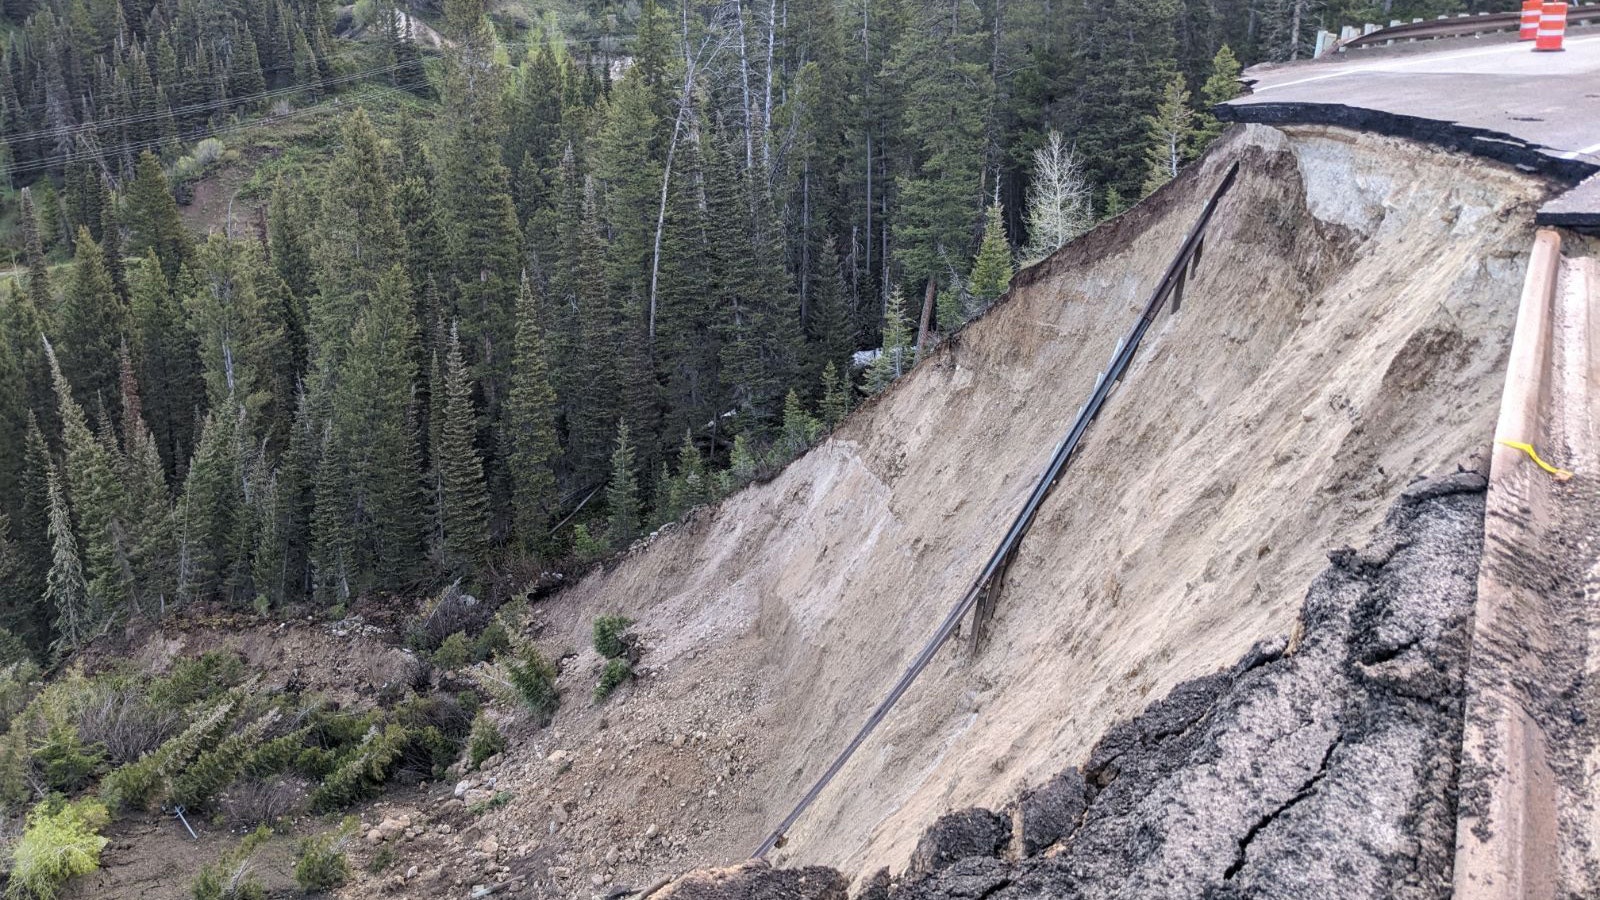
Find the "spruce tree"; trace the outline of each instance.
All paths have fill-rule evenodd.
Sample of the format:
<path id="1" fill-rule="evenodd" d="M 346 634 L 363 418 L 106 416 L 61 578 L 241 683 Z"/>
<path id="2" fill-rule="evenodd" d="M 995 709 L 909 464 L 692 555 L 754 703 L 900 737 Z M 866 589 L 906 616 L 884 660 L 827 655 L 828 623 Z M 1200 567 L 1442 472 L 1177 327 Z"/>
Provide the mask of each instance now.
<path id="1" fill-rule="evenodd" d="M 896 286 L 892 291 L 885 311 L 883 327 L 883 345 L 878 355 L 868 368 L 862 390 L 869 395 L 879 394 L 914 364 L 914 354 L 910 328 L 906 320 L 904 293 Z"/>
<path id="2" fill-rule="evenodd" d="M 353 504 L 359 517 L 354 524 L 358 548 L 357 564 L 364 576 L 360 581 L 391 589 L 412 579 L 421 548 L 425 519 L 415 514 L 423 499 L 416 417 L 413 407 L 417 375 L 413 352 L 417 338 L 409 283 L 403 267 L 398 261 L 376 286 L 370 304 L 361 313 L 350 340 L 349 356 L 333 399 L 335 431 L 351 443 L 341 456 L 349 462 Z"/>
<path id="3" fill-rule="evenodd" d="M 622 549 L 629 545 L 638 534 L 641 517 L 640 492 L 636 470 L 636 458 L 627 423 L 619 420 L 611 462 L 611 473 L 606 492 L 608 513 L 607 544 L 613 549 Z"/>
<path id="4" fill-rule="evenodd" d="M 983 238 L 968 281 L 968 288 L 973 300 L 979 309 L 985 308 L 999 298 L 1008 289 L 1014 270 L 1010 246 L 1006 238 L 1003 222 L 1003 212 L 998 204 L 993 204 L 988 210 Z"/>
<path id="5" fill-rule="evenodd" d="M 180 268 L 191 260 L 192 243 L 180 217 L 175 200 L 160 162 L 152 152 L 144 151 L 139 157 L 134 178 L 127 189 L 123 210 L 124 222 L 130 234 L 127 251 L 138 257 L 153 252 L 161 262 L 164 273 L 169 282 L 177 280 Z"/>
<path id="6" fill-rule="evenodd" d="M 161 453 L 168 478 L 174 480 L 193 448 L 195 411 L 204 403 L 204 386 L 200 376 L 194 338 L 186 326 L 182 307 L 170 289 L 158 257 L 151 251 L 133 271 L 130 282 L 130 346 L 137 379 L 145 389 L 144 415 Z"/>
<path id="7" fill-rule="evenodd" d="M 1223 125 L 1210 110 L 1235 98 L 1243 91 L 1240 82 L 1241 66 L 1233 51 L 1227 44 L 1223 44 L 1213 58 L 1209 75 L 1201 90 L 1204 109 L 1197 117 L 1198 123 L 1194 137 L 1196 150 L 1204 149 L 1222 133 Z"/>
<path id="8" fill-rule="evenodd" d="M 442 533 L 446 571 L 457 575 L 477 573 L 486 561 L 489 543 L 488 520 L 488 496 L 481 457 L 476 446 L 477 423 L 472 398 L 472 381 L 466 365 L 457 328 L 452 324 L 444 368 L 444 405 L 436 464 L 439 470 Z"/>
<path id="9" fill-rule="evenodd" d="M 261 291 L 265 280 L 276 277 L 265 268 L 255 241 L 235 240 L 213 233 L 197 253 L 193 293 L 183 302 L 198 349 L 207 396 L 212 407 L 219 407 L 232 400 L 242 405 L 251 417 L 264 414 L 275 401 L 280 407 L 289 400 L 279 378 L 283 357 L 283 330 L 275 303 Z"/>
<path id="10" fill-rule="evenodd" d="M 321 364 L 334 364 L 342 360 L 355 322 L 382 277 L 405 258 L 405 238 L 394 211 L 392 189 L 384 169 L 380 139 L 369 117 L 360 108 L 345 118 L 340 129 L 341 142 L 330 163 L 325 179 L 313 255 L 317 263 L 318 290 L 309 310 L 310 353 Z"/>
<path id="11" fill-rule="evenodd" d="M 1189 106 L 1189 94 L 1185 88 L 1181 74 L 1174 74 L 1168 80 L 1160 101 L 1153 115 L 1146 118 L 1146 173 L 1141 192 L 1147 196 L 1176 176 L 1180 167 L 1189 155 L 1194 136 L 1193 113 Z"/>
<path id="12" fill-rule="evenodd" d="M 58 351 L 62 368 L 75 392 L 87 402 L 103 401 L 115 404 L 117 396 L 117 365 L 118 347 L 125 324 L 126 313 L 105 265 L 103 253 L 86 228 L 79 227 L 73 274 L 67 286 L 61 310 L 61 331 Z"/>
<path id="13" fill-rule="evenodd" d="M 211 410 L 205 417 L 177 509 L 179 551 L 178 555 L 177 592 L 180 599 L 189 602 L 222 598 L 228 575 L 234 563 L 234 540 L 238 527 L 236 517 L 243 512 L 244 503 L 234 476 L 237 468 L 237 430 L 240 414 L 239 407 L 231 402 Z"/>
<path id="14" fill-rule="evenodd" d="M 513 313 L 522 265 L 519 258 L 522 241 L 502 150 L 505 128 L 503 113 L 505 69 L 496 57 L 496 40 L 487 15 L 487 0 L 446 0 L 445 19 L 451 43 L 446 46 L 441 93 L 438 188 L 439 213 L 453 281 L 454 308 L 468 360 L 484 398 L 488 422 L 499 422 L 509 379 L 512 355 L 504 350 L 514 342 Z"/>
<path id="15" fill-rule="evenodd" d="M 851 358 L 856 351 L 854 317 L 848 306 L 848 296 L 834 239 L 830 236 L 826 241 L 818 258 L 818 270 L 812 281 L 811 314 L 807 323 L 813 347 L 813 360 L 819 372 L 831 364 L 848 372 Z"/>
<path id="16" fill-rule="evenodd" d="M 119 352 L 123 447 L 119 470 L 127 491 L 130 528 L 132 587 L 136 606 L 147 616 L 160 610 L 175 594 L 175 563 L 177 547 L 173 508 L 163 464 L 153 435 L 145 424 L 141 396 L 130 353 L 125 343 Z"/>
<path id="17" fill-rule="evenodd" d="M 54 630 L 61 648 L 69 651 L 82 647 L 93 635 L 98 627 L 96 611 L 90 597 L 71 524 L 71 515 L 61 478 L 52 464 L 48 470 L 49 511 L 48 532 L 52 545 L 52 561 L 48 572 L 45 600 L 54 613 Z"/>
<path id="18" fill-rule="evenodd" d="M 531 281 L 524 276 L 518 302 L 516 344 L 514 348 L 513 371 L 506 423 L 509 432 L 512 496 L 516 532 L 525 549 L 533 549 L 539 542 L 558 502 L 554 467 L 560 452 L 555 431 L 556 397 L 550 386 L 538 299 Z"/>
<path id="19" fill-rule="evenodd" d="M 131 535 L 126 488 L 113 459 L 114 450 L 91 429 L 82 407 L 77 402 L 54 354 L 46 344 L 62 427 L 62 442 L 65 452 L 65 484 L 83 540 L 83 566 L 94 607 L 108 611 L 132 600 Z"/>
<path id="20" fill-rule="evenodd" d="M 822 372 L 822 396 L 820 408 L 822 422 L 824 426 L 831 429 L 843 421 L 849 410 L 849 383 L 841 378 L 834 363 L 830 360 Z"/>
<path id="21" fill-rule="evenodd" d="M 965 270 L 971 257 L 974 229 L 981 211 L 985 129 L 994 95 L 993 81 L 981 59 L 984 32 L 977 7 L 971 0 L 961 0 L 949 5 L 906 4 L 907 30 L 887 68 L 899 83 L 904 96 L 904 120 L 901 134 L 913 155 L 914 165 L 898 179 L 899 207 L 895 222 L 896 256 L 908 280 L 919 287 L 931 278 L 948 284 L 948 272 Z"/>
<path id="22" fill-rule="evenodd" d="M 2 624 L 26 642 L 36 657 L 44 658 L 53 639 L 52 626 L 54 611 L 46 599 L 47 576 L 53 561 L 53 542 L 49 532 L 50 504 L 49 477 L 55 466 L 34 413 L 29 409 L 24 440 L 23 467 L 13 532 L 17 558 L 16 584 L 23 604 L 10 611 L 12 617 Z"/>

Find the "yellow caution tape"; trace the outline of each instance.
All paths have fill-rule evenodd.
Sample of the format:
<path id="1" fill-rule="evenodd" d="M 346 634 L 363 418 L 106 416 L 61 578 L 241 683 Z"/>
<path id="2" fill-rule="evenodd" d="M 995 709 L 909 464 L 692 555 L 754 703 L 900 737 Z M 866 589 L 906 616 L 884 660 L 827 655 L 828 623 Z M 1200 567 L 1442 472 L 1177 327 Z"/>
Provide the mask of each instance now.
<path id="1" fill-rule="evenodd" d="M 1549 473 L 1559 481 L 1567 481 L 1573 477 L 1573 473 L 1569 471 L 1552 466 L 1539 456 L 1532 445 L 1522 442 L 1500 439 L 1497 443 L 1522 451 L 1542 469 Z"/>

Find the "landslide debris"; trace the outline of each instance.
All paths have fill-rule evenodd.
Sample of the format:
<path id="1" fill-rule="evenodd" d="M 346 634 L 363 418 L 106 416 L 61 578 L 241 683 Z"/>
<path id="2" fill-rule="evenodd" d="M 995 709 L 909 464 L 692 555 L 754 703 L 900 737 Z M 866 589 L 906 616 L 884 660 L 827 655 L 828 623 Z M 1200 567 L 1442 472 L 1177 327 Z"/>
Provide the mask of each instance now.
<path id="1" fill-rule="evenodd" d="M 1335 550 L 1307 595 L 1293 636 L 1259 644 L 1229 669 L 1185 683 L 1100 739 L 1082 769 L 1069 768 L 1001 811 L 966 809 L 944 815 L 922 835 L 907 871 L 892 880 L 886 870 L 867 880 L 859 896 L 897 900 L 944 898 L 1330 897 L 1417 900 L 1450 896 L 1464 673 L 1483 532 L 1484 478 L 1471 472 L 1417 482 L 1404 492 L 1367 548 Z M 807 868 L 805 894 L 793 875 L 749 864 L 719 873 L 714 894 L 692 890 L 708 876 L 691 875 L 657 897 L 830 897 L 833 881 Z"/>

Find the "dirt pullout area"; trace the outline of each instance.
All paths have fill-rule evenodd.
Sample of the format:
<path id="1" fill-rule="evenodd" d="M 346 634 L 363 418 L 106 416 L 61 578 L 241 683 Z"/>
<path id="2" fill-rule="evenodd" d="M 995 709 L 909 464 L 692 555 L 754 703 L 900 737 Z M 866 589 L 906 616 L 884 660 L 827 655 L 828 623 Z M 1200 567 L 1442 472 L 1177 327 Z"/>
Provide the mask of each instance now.
<path id="1" fill-rule="evenodd" d="M 1336 550 L 1308 593 L 1294 640 L 1259 643 L 1230 669 L 1185 683 L 1098 741 L 1083 768 L 1071 767 L 1000 812 L 976 808 L 946 814 L 923 834 L 905 874 L 891 879 L 886 870 L 868 881 L 862 897 L 880 900 L 930 900 L 934 898 L 1325 897 L 1415 900 L 1450 897 L 1455 821 L 1456 762 L 1461 738 L 1463 685 L 1483 535 L 1484 478 L 1471 473 L 1421 482 L 1406 492 L 1368 548 Z M 826 897 L 845 879 L 826 870 L 773 870 L 757 866 L 720 873 L 696 873 L 655 897 L 729 898 Z"/>
<path id="2" fill-rule="evenodd" d="M 1288 634 L 1328 549 L 1364 540 L 1414 474 L 1449 472 L 1487 451 L 1541 182 L 1492 164 L 1403 142 L 1326 129 L 1277 130 L 1236 130 L 1185 175 L 1129 212 L 1019 275 L 1007 300 L 961 332 L 774 481 L 744 491 L 535 607 L 541 647 L 558 657 L 586 648 L 597 615 L 628 615 L 644 640 L 646 676 L 597 708 L 588 699 L 598 673 L 592 651 L 564 661 L 565 702 L 551 730 L 519 729 L 499 773 L 519 798 L 481 818 L 482 829 L 528 858 L 511 864 L 533 893 L 584 897 L 747 856 L 840 749 L 978 571 L 1227 166 L 1238 159 L 1241 178 L 1217 213 L 1179 315 L 1161 318 L 1012 565 L 985 648 L 974 658 L 954 644 L 940 655 L 773 856 L 782 865 L 822 864 L 852 874 L 905 866 L 923 829 L 948 809 L 1001 806 L 1070 764 L 1085 765 L 1099 737 L 1183 683 L 1229 667 L 1261 640 Z M 1335 738 L 1309 731 L 1295 739 L 1323 751 Z"/>

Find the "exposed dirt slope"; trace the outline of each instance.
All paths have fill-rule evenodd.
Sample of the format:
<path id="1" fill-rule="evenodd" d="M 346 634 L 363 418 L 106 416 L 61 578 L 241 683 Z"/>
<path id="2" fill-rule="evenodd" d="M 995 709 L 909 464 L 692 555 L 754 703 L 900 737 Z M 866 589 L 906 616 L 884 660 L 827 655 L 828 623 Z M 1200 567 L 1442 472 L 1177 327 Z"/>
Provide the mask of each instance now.
<path id="1" fill-rule="evenodd" d="M 1539 183 L 1510 171 L 1401 142 L 1322 129 L 1286 133 L 1260 128 L 1233 133 L 1203 164 L 1129 213 L 1019 277 L 1009 298 L 771 483 L 747 490 L 540 606 L 543 645 L 556 652 L 584 647 L 594 616 L 618 612 L 638 620 L 650 674 L 599 711 L 583 708 L 595 674 L 592 652 L 567 661 L 567 702 L 551 732 L 522 731 L 500 772 L 520 799 L 482 819 L 484 829 L 540 858 L 518 872 L 563 894 L 652 881 L 662 873 L 746 856 L 853 732 L 982 564 L 1228 162 L 1243 160 L 1241 180 L 1219 213 L 1180 315 L 1162 319 L 1021 550 L 981 657 L 947 649 L 774 856 L 781 864 L 822 863 L 855 873 L 905 864 L 921 831 L 946 809 L 998 806 L 1087 755 L 1105 732 L 1185 681 L 1229 667 L 1262 638 L 1286 635 L 1328 548 L 1364 541 L 1408 480 L 1486 454 Z M 559 766 L 539 760 L 558 748 L 573 756 Z"/>
<path id="2" fill-rule="evenodd" d="M 886 870 L 868 881 L 861 900 L 919 900 L 950 897 L 1197 898 L 1323 897 L 1420 900 L 1449 898 L 1465 671 L 1483 536 L 1485 478 L 1474 472 L 1414 484 L 1393 508 L 1382 530 L 1364 550 L 1339 549 L 1308 592 L 1296 639 L 1261 642 L 1230 669 L 1183 683 L 1134 719 L 1112 729 L 1094 748 L 1084 769 L 1068 768 L 1006 810 L 967 809 L 944 815 L 922 835 L 906 873 L 891 879 Z M 674 883 L 671 896 L 722 896 L 744 900 L 826 896 L 829 870 L 750 869 L 700 873 Z M 696 889 L 709 882 L 722 890 L 709 895 Z"/>

